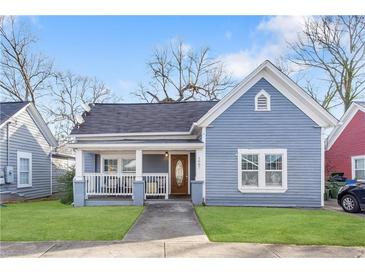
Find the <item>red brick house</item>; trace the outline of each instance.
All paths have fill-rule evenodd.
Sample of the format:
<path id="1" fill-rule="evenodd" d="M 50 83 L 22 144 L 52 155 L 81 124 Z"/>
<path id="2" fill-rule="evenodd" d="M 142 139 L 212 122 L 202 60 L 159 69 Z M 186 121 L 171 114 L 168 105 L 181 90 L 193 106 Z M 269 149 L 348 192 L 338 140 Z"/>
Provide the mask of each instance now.
<path id="1" fill-rule="evenodd" d="M 355 179 L 365 181 L 365 102 L 354 102 L 342 117 L 337 127 L 335 127 L 327 139 L 325 158 L 325 166 L 326 178 L 333 172 L 344 172 L 344 176 L 350 179 Z"/>

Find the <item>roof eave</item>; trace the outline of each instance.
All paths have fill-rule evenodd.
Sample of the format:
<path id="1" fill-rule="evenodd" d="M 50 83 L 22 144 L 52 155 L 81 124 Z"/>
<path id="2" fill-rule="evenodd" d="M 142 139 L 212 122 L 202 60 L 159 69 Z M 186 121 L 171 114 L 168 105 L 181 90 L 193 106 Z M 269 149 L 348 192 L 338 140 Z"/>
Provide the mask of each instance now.
<path id="1" fill-rule="evenodd" d="M 87 138 L 94 137 L 142 137 L 147 136 L 145 137 L 152 136 L 172 136 L 187 135 L 191 135 L 190 130 L 189 131 L 177 132 L 144 132 L 124 133 L 108 133 L 88 134 L 70 134 L 71 137 L 79 138 L 83 138 L 83 137 Z"/>
<path id="2" fill-rule="evenodd" d="M 203 148 L 204 144 L 202 143 L 166 143 L 160 142 L 162 143 L 157 143 L 151 144 L 147 143 L 133 144 L 104 144 L 82 143 L 84 144 L 76 143 L 68 144 L 67 147 L 75 149 L 94 150 L 96 149 L 101 150 L 111 150 L 115 149 L 128 150 L 140 149 L 149 150 L 177 150 L 181 149 L 182 150 L 191 150 Z"/>

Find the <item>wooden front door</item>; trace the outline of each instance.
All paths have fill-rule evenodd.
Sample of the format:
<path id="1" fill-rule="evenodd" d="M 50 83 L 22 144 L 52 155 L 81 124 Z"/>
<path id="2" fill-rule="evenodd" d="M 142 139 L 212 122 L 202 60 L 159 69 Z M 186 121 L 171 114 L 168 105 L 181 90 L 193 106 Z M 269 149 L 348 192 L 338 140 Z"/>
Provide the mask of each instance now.
<path id="1" fill-rule="evenodd" d="M 171 194 L 186 195 L 188 194 L 188 155 L 171 155 Z"/>

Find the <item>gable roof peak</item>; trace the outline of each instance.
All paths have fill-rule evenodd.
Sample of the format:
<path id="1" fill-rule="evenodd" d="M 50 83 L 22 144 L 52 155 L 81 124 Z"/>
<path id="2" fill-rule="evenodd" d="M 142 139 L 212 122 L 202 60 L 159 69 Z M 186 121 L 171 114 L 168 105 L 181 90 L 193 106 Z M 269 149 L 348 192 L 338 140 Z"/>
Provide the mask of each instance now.
<path id="1" fill-rule="evenodd" d="M 347 110 L 342 116 L 337 125 L 333 129 L 329 135 L 328 134 L 326 145 L 327 145 L 326 149 L 329 150 L 334 144 L 343 131 L 352 120 L 358 111 L 361 111 L 365 113 L 365 102 L 363 101 L 353 101 L 349 108 Z"/>
<path id="2" fill-rule="evenodd" d="M 316 123 L 322 127 L 330 127 L 336 125 L 337 119 L 327 111 L 312 98 L 300 87 L 291 79 L 281 71 L 269 60 L 266 60 L 262 63 L 248 75 L 219 102 L 202 117 L 197 123 L 198 126 L 206 127 L 252 87 L 259 79 L 264 78 L 275 87 L 285 96 L 291 101 Z"/>

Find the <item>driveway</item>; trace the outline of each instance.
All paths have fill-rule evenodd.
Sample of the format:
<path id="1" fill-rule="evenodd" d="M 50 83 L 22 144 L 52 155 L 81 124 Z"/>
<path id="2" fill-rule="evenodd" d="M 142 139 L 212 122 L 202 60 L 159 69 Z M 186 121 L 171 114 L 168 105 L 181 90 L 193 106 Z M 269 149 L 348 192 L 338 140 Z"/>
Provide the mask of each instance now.
<path id="1" fill-rule="evenodd" d="M 360 213 L 352 214 L 352 213 L 348 213 L 343 210 L 341 206 L 339 206 L 336 199 L 330 199 L 326 201 L 325 202 L 324 209 L 340 212 L 346 214 L 351 214 L 353 216 L 355 216 L 365 218 L 365 211 L 363 211 Z"/>
<path id="2" fill-rule="evenodd" d="M 190 201 L 165 201 L 161 202 L 152 202 L 146 206 L 145 210 L 131 229 L 124 238 L 123 241 L 128 242 L 138 242 L 162 240 L 167 241 L 204 242 L 208 242 L 208 238 L 203 231 L 197 218 L 193 207 Z"/>

